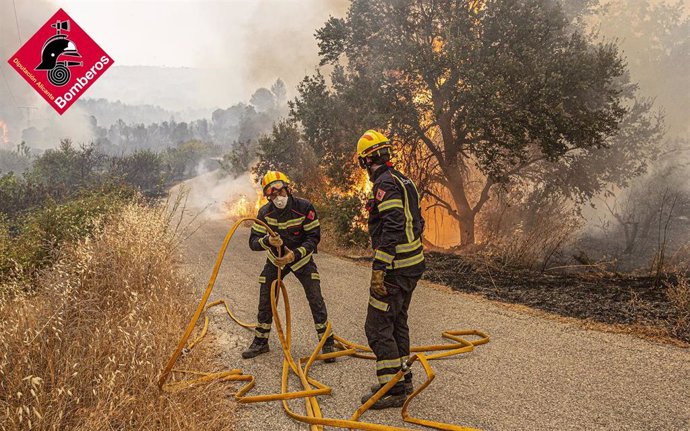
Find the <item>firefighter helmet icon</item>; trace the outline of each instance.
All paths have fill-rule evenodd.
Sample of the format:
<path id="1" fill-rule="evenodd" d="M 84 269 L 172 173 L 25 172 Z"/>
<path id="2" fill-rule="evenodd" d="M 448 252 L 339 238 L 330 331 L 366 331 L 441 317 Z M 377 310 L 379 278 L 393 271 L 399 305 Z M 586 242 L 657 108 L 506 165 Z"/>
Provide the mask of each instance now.
<path id="1" fill-rule="evenodd" d="M 74 42 L 68 39 L 67 35 L 61 33 L 62 30 L 69 32 L 70 26 L 69 20 L 63 21 L 58 21 L 50 26 L 56 29 L 56 34 L 48 39 L 43 46 L 41 56 L 42 61 L 35 70 L 48 70 L 48 79 L 54 86 L 61 87 L 68 83 L 71 75 L 69 69 L 71 67 L 84 65 L 79 61 L 69 61 L 64 59 L 64 57 L 70 57 L 81 58 Z"/>

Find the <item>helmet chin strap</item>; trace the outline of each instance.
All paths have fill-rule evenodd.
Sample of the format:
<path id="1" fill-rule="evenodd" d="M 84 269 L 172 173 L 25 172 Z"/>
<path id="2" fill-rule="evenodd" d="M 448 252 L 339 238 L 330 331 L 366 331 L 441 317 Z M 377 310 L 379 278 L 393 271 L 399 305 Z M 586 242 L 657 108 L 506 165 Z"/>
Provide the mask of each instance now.
<path id="1" fill-rule="evenodd" d="M 375 171 L 382 165 L 372 163 L 372 164 L 367 165 L 367 171 L 369 176 L 372 176 Z"/>

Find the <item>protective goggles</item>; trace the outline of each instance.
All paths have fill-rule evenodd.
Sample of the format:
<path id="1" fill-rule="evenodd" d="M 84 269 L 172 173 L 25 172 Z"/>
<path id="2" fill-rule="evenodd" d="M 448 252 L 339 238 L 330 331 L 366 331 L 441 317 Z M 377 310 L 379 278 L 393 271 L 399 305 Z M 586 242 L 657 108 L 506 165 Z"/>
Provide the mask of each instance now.
<path id="1" fill-rule="evenodd" d="M 359 166 L 363 169 L 367 168 L 371 164 L 366 161 L 367 157 L 372 157 L 386 155 L 390 155 L 391 153 L 389 147 L 391 142 L 387 141 L 377 145 L 371 148 L 365 155 L 358 157 Z"/>
<path id="2" fill-rule="evenodd" d="M 268 197 L 274 196 L 278 194 L 281 190 L 287 187 L 287 186 L 284 182 L 279 180 L 280 181 L 275 181 L 269 184 L 264 191 L 264 195 Z"/>

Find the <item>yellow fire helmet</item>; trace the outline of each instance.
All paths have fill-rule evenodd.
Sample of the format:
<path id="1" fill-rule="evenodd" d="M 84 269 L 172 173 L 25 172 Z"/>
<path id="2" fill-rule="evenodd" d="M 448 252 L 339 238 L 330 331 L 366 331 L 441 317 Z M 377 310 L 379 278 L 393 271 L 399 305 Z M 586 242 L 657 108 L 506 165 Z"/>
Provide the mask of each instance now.
<path id="1" fill-rule="evenodd" d="M 289 185 L 290 185 L 290 181 L 288 177 L 284 173 L 277 171 L 269 171 L 262 177 L 261 184 L 264 195 L 267 196 L 271 193 L 271 189 L 274 187 L 280 189 Z"/>
<path id="2" fill-rule="evenodd" d="M 391 148 L 393 147 L 389 139 L 384 135 L 376 130 L 370 129 L 363 134 L 358 141 L 357 146 L 357 155 L 360 159 L 366 157 L 374 152 L 383 148 Z"/>

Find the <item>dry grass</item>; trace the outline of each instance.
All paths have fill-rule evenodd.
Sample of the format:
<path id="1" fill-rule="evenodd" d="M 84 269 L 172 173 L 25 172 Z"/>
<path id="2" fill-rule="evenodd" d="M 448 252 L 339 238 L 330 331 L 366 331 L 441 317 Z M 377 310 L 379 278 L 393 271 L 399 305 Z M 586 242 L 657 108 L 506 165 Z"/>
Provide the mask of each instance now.
<path id="1" fill-rule="evenodd" d="M 150 430 L 229 429 L 232 410 L 221 385 L 210 385 L 177 395 L 161 394 L 156 385 L 158 374 L 178 340 L 191 309 L 186 284 L 175 269 L 174 255 L 179 241 L 164 210 L 130 203 L 95 236 L 63 248 L 55 265 L 39 276 L 34 295 L 23 294 L 14 286 L 0 285 L 0 429 Z M 195 351 L 197 364 L 185 364 L 193 368 L 212 369 L 208 352 Z"/>
<path id="2" fill-rule="evenodd" d="M 676 283 L 665 282 L 667 295 L 674 307 L 677 315 L 672 323 L 672 332 L 679 337 L 690 337 L 690 281 L 685 273 L 678 273 Z"/>

